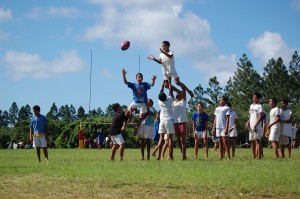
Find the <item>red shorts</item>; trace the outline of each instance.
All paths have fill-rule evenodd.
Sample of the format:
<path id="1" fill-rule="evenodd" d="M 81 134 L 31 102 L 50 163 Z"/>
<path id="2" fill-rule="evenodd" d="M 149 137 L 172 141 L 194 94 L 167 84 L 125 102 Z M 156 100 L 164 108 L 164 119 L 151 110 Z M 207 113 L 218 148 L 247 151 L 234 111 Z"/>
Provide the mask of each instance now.
<path id="1" fill-rule="evenodd" d="M 188 134 L 187 123 L 185 122 L 181 123 L 174 123 L 174 127 L 176 136 L 184 136 Z"/>

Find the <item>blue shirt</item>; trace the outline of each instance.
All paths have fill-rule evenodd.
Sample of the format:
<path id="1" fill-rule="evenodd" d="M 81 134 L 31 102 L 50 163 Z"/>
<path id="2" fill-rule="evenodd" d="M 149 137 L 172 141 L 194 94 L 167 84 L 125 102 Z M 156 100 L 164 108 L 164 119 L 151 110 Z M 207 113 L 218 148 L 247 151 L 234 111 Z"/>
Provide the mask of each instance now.
<path id="1" fill-rule="evenodd" d="M 98 144 L 102 144 L 104 141 L 104 131 L 98 131 Z"/>
<path id="2" fill-rule="evenodd" d="M 129 88 L 131 88 L 133 92 L 133 98 L 135 103 L 147 103 L 148 99 L 147 94 L 147 90 L 151 89 L 151 87 L 150 83 L 144 82 L 140 83 L 142 84 L 128 82 L 127 84 Z"/>
<path id="3" fill-rule="evenodd" d="M 44 134 L 46 133 L 45 130 L 48 125 L 48 121 L 47 121 L 46 117 L 40 114 L 41 115 L 35 116 L 35 115 L 31 118 L 30 127 L 31 128 L 33 129 L 33 133 L 36 134 Z"/>
<path id="4" fill-rule="evenodd" d="M 153 133 L 152 140 L 155 141 L 159 141 L 159 132 L 158 134 L 159 129 L 159 125 L 160 121 L 156 119 L 154 122 L 153 129 Z"/>
<path id="5" fill-rule="evenodd" d="M 150 106 L 149 111 L 153 114 L 151 115 L 149 115 L 144 119 L 146 120 L 142 122 L 144 122 L 144 125 L 151 126 L 152 125 L 152 115 L 153 115 L 155 114 L 155 109 L 152 107 L 151 108 Z"/>
<path id="6" fill-rule="evenodd" d="M 195 131 L 205 131 L 205 123 L 209 121 L 209 119 L 208 115 L 204 112 L 203 112 L 200 114 L 199 112 L 195 112 L 194 114 L 193 112 L 192 118 L 193 122 L 194 120 L 196 125 Z"/>

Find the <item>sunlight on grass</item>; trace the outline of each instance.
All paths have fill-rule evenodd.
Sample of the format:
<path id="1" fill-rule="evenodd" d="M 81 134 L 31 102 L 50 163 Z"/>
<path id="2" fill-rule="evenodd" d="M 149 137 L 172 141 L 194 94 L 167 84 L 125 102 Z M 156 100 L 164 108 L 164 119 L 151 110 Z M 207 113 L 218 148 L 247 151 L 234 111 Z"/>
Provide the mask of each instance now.
<path id="1" fill-rule="evenodd" d="M 226 198 L 260 198 L 264 197 L 273 198 L 297 198 L 300 194 L 300 175 L 298 171 L 300 164 L 300 149 L 294 150 L 291 159 L 273 159 L 271 149 L 265 149 L 265 157 L 261 160 L 251 160 L 250 149 L 238 149 L 236 156 L 233 160 L 218 161 L 218 153 L 210 153 L 208 161 L 204 160 L 204 155 L 202 150 L 198 160 L 193 160 L 193 149 L 187 149 L 188 160 L 180 161 L 180 151 L 175 148 L 175 161 L 166 160 L 158 161 L 153 157 L 150 161 L 141 161 L 139 149 L 125 149 L 125 161 L 108 161 L 111 150 L 49 149 L 49 157 L 50 161 L 48 165 L 43 161 L 38 163 L 34 150 L 0 150 L 0 198 L 18 197 L 33 198 L 101 198 L 197 198 L 217 197 Z"/>

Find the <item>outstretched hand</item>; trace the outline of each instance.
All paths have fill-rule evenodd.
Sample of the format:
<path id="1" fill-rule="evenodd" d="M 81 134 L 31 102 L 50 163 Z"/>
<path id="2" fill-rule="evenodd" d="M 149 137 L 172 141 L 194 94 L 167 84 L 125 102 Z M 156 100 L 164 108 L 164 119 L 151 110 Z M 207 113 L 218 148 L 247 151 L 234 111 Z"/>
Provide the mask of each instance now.
<path id="1" fill-rule="evenodd" d="M 150 59 L 148 60 L 154 60 L 154 56 L 152 54 L 146 58 Z"/>
<path id="2" fill-rule="evenodd" d="M 127 74 L 127 71 L 124 69 L 122 69 L 122 74 L 125 75 Z"/>
<path id="3" fill-rule="evenodd" d="M 152 80 L 156 80 L 156 75 L 153 75 Z"/>

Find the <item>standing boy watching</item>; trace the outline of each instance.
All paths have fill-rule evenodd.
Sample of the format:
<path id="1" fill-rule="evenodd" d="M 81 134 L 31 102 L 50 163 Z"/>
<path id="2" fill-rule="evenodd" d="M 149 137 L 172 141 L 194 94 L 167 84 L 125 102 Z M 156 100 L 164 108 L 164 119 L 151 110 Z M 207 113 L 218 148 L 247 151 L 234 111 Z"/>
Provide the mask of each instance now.
<path id="1" fill-rule="evenodd" d="M 221 160 L 224 158 L 225 150 L 227 154 L 227 158 L 230 159 L 230 155 L 228 141 L 227 137 L 228 137 L 229 120 L 230 110 L 228 106 L 226 106 L 226 104 L 228 101 L 227 97 L 223 96 L 222 96 L 219 103 L 221 105 L 215 109 L 214 116 L 215 116 L 213 125 L 212 132 L 213 135 L 216 134 L 219 140 L 219 144 L 220 152 L 219 160 Z"/>
<path id="2" fill-rule="evenodd" d="M 173 78 L 175 83 L 182 88 L 182 89 L 187 91 L 192 98 L 194 95 L 192 91 L 188 89 L 184 83 L 180 82 L 179 76 L 177 74 L 175 67 L 174 55 L 174 51 L 170 50 L 170 42 L 166 41 L 163 41 L 162 44 L 162 48 L 160 48 L 160 52 L 159 59 L 157 59 L 152 55 L 148 56 L 149 61 L 150 60 L 153 60 L 158 63 L 162 65 L 162 70 L 164 77 L 165 80 L 169 80 L 169 91 L 171 91 L 172 87 L 171 82 L 171 78 Z"/>
<path id="3" fill-rule="evenodd" d="M 236 113 L 232 108 L 232 106 L 230 102 L 227 102 L 227 106 L 230 108 L 229 125 L 229 133 L 230 145 L 229 143 L 232 153 L 232 157 L 236 156 L 235 155 L 235 139 L 237 136 L 237 129 L 238 121 L 238 117 Z"/>
<path id="4" fill-rule="evenodd" d="M 108 133 L 111 139 L 113 144 L 111 157 L 110 160 L 115 160 L 115 154 L 117 149 L 119 148 L 120 152 L 120 160 L 123 160 L 124 150 L 124 146 L 125 142 L 122 135 L 122 130 L 125 130 L 121 127 L 124 127 L 129 118 L 131 113 L 129 109 L 128 108 L 126 112 L 123 111 L 121 106 L 117 103 L 116 103 L 111 106 L 116 113 L 113 115 L 112 122 L 108 130 Z"/>
<path id="5" fill-rule="evenodd" d="M 259 103 L 260 97 L 261 99 L 261 94 L 256 92 L 253 96 L 253 104 L 250 105 L 249 114 L 250 115 L 249 119 L 246 123 L 246 129 L 248 129 L 250 124 L 249 135 L 249 141 L 251 141 L 252 157 L 253 159 L 256 158 L 256 154 L 257 154 L 259 159 L 261 159 L 261 154 L 262 154 L 261 150 L 261 146 L 262 128 L 262 124 L 261 122 L 262 118 L 262 114 L 263 110 L 261 104 Z"/>
<path id="6" fill-rule="evenodd" d="M 126 84 L 129 88 L 131 88 L 133 92 L 133 97 L 134 101 L 128 108 L 130 111 L 130 115 L 132 115 L 132 114 L 133 109 L 139 108 L 140 109 L 140 113 L 138 123 L 135 128 L 135 133 L 136 135 L 137 131 L 141 124 L 143 118 L 144 119 L 147 115 L 148 111 L 147 104 L 148 101 L 147 90 L 151 89 L 151 85 L 153 87 L 155 83 L 156 77 L 154 74 L 152 78 L 152 83 L 143 82 L 143 76 L 141 73 L 137 73 L 136 77 L 137 83 L 132 83 L 127 81 L 126 76 L 127 72 L 124 68 L 122 71 L 123 80 L 125 85 Z"/>
<path id="7" fill-rule="evenodd" d="M 287 108 L 288 104 L 288 100 L 286 99 L 282 99 L 280 104 L 281 104 L 280 114 L 281 130 L 279 141 L 280 148 L 281 154 L 281 158 L 285 158 L 285 153 L 284 153 L 286 145 L 288 148 L 288 156 L 290 159 L 291 153 L 291 142 L 290 138 L 292 137 L 292 112 L 291 110 Z"/>
<path id="8" fill-rule="evenodd" d="M 279 157 L 278 150 L 278 145 L 280 134 L 281 129 L 280 120 L 280 111 L 278 107 L 276 107 L 277 103 L 277 99 L 275 98 L 271 98 L 269 101 L 269 106 L 271 107 L 270 114 L 270 121 L 268 127 L 267 125 L 267 130 L 266 137 L 269 137 L 269 142 L 270 140 L 273 150 L 274 154 L 274 158 L 278 158 Z"/>
<path id="9" fill-rule="evenodd" d="M 205 106 L 201 103 L 198 103 L 197 108 L 197 112 L 194 112 L 192 116 L 193 124 L 193 129 L 195 142 L 194 151 L 194 159 L 197 159 L 198 157 L 198 151 L 200 140 L 201 139 L 203 139 L 203 144 L 205 148 L 205 159 L 208 159 L 208 142 L 207 138 L 208 134 L 208 124 L 209 118 L 207 114 L 203 111 L 204 107 Z"/>
<path id="10" fill-rule="evenodd" d="M 40 153 L 40 149 L 42 148 L 46 160 L 48 163 L 48 159 L 47 142 L 46 140 L 48 136 L 48 122 L 45 116 L 40 114 L 40 108 L 37 104 L 33 107 L 33 111 L 34 115 L 31 119 L 30 126 L 30 141 L 33 142 L 33 147 L 36 148 L 36 152 L 38 159 L 39 162 L 41 162 Z"/>

